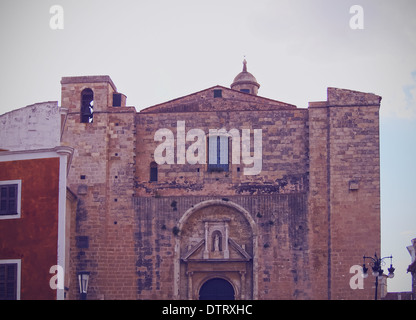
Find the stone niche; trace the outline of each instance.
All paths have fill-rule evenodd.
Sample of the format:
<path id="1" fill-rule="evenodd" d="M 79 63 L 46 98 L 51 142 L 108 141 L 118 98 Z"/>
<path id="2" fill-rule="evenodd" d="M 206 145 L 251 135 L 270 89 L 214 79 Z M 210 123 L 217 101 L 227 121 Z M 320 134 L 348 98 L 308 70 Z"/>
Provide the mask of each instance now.
<path id="1" fill-rule="evenodd" d="M 223 279 L 230 283 L 234 291 L 233 299 L 253 299 L 253 261 L 255 256 L 254 247 L 255 238 L 253 230 L 254 222 L 249 220 L 250 216 L 245 212 L 239 210 L 238 206 L 230 203 L 220 204 L 216 201 L 208 201 L 188 211 L 181 220 L 180 228 L 181 230 L 177 245 L 181 249 L 177 254 L 179 269 L 179 286 L 178 299 L 199 299 L 202 286 L 212 279 Z"/>
<path id="2" fill-rule="evenodd" d="M 205 232 L 203 259 L 229 259 L 229 245 L 228 247 L 229 236 L 228 223 L 230 219 L 224 219 L 223 221 L 219 220 L 204 220 Z"/>

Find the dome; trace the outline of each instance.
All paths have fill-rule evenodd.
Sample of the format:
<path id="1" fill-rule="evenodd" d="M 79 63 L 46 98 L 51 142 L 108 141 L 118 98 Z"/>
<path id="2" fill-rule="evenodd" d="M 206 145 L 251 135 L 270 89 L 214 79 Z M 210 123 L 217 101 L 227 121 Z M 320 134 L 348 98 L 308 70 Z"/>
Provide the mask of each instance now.
<path id="1" fill-rule="evenodd" d="M 243 71 L 237 75 L 234 79 L 233 83 L 231 85 L 231 89 L 237 90 L 243 92 L 252 94 L 257 95 L 258 90 L 260 86 L 256 79 L 251 73 L 247 71 L 247 62 L 245 59 L 243 62 Z"/>

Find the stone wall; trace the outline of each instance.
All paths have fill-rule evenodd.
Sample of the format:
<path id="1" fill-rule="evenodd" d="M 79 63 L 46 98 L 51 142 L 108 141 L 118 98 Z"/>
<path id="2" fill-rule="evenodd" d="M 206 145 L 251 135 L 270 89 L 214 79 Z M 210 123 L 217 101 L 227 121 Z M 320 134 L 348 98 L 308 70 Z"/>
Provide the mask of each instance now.
<path id="1" fill-rule="evenodd" d="M 370 298 L 374 295 L 371 280 L 366 280 L 364 290 L 352 290 L 347 283 L 352 275 L 348 272 L 352 266 L 362 264 L 362 255 L 371 255 L 375 252 L 380 253 L 380 167 L 379 144 L 379 110 L 381 98 L 375 95 L 348 90 L 328 88 L 328 101 L 309 104 L 310 172 L 309 218 L 311 229 L 312 262 L 319 280 L 315 282 L 317 297 L 335 299 L 350 299 Z"/>
<path id="2" fill-rule="evenodd" d="M 238 100 L 243 98 L 247 95 L 236 91 L 232 94 L 244 96 L 232 102 L 224 98 L 213 98 L 214 88 L 200 93 L 192 98 L 198 100 L 203 98 L 208 111 L 202 111 L 202 106 L 191 112 L 179 112 L 188 102 L 186 98 L 175 101 L 175 109 L 173 103 L 169 103 L 169 112 L 157 112 L 152 107 L 136 115 L 137 145 L 136 195 L 143 196 L 159 195 L 158 196 L 218 194 L 230 195 L 239 194 L 265 194 L 299 192 L 306 192 L 308 184 L 308 153 L 307 110 L 291 108 L 283 104 L 270 105 L 270 100 L 262 98 L 249 96 L 258 99 L 254 102 Z M 189 164 L 187 160 L 184 165 L 176 162 L 178 152 L 177 143 L 177 131 L 178 121 L 184 121 L 186 134 L 192 129 L 202 129 L 207 137 L 210 129 L 219 129 L 224 128 L 228 133 L 232 129 L 238 129 L 241 138 L 243 129 L 251 129 L 251 151 L 254 152 L 254 129 L 262 129 L 262 165 L 261 172 L 257 175 L 245 175 L 245 168 L 253 165 L 245 165 L 241 158 L 240 164 L 231 164 L 228 172 L 209 172 L 207 164 Z M 158 182 L 149 182 L 150 163 L 154 160 L 155 149 L 162 143 L 154 140 L 155 134 L 161 128 L 171 130 L 175 137 L 175 165 L 163 164 L 158 167 Z M 192 145 L 193 141 L 188 141 L 184 144 L 186 151 Z M 239 110 L 247 105 L 251 105 L 251 110 Z M 231 145 L 228 157 L 232 163 Z M 166 108 L 162 104 L 161 111 Z M 223 92 L 227 92 L 224 87 Z"/>
<path id="3" fill-rule="evenodd" d="M 198 236 L 188 234 L 193 230 L 203 234 L 203 220 L 218 219 L 223 215 L 230 216 L 230 237 L 240 244 L 244 244 L 247 251 L 252 257 L 246 277 L 246 285 L 245 298 L 270 299 L 307 299 L 313 297 L 310 291 L 311 283 L 309 272 L 309 252 L 307 214 L 307 198 L 305 194 L 292 194 L 286 195 L 234 196 L 220 198 L 204 196 L 135 197 L 136 226 L 135 235 L 136 251 L 138 255 L 136 265 L 137 299 L 175 299 L 174 282 L 179 281 L 179 298 L 188 299 L 188 281 L 182 261 L 180 273 L 175 274 L 175 261 L 191 242 L 190 237 L 195 241 L 199 240 Z M 180 220 L 188 210 L 208 202 L 201 210 L 196 210 L 182 226 Z M 240 206 L 249 213 L 254 227 L 252 228 L 248 220 L 236 209 L 235 205 Z M 212 276 L 220 274 L 222 269 L 211 268 Z M 233 222 L 232 213 L 239 215 L 240 222 Z M 240 238 L 249 235 L 257 240 Z M 179 240 L 180 246 L 176 246 Z"/>
<path id="4" fill-rule="evenodd" d="M 78 203 L 71 230 L 71 283 L 76 283 L 76 273 L 84 269 L 91 271 L 89 299 L 192 299 L 198 297 L 198 289 L 204 281 L 216 275 L 232 283 L 238 299 L 356 299 L 373 297 L 372 284 L 366 279 L 364 290 L 352 290 L 349 285 L 351 266 L 362 263 L 362 256 L 380 252 L 380 197 L 378 112 L 380 104 L 379 96 L 348 90 L 328 88 L 328 101 L 310 103 L 309 109 L 300 109 L 288 104 L 247 94 L 217 86 L 137 112 L 129 106 L 112 107 L 112 94 L 117 90 L 108 77 L 63 78 L 62 85 L 62 144 L 75 147 L 75 151 L 68 180 L 69 187 L 77 196 Z M 201 129 L 206 140 L 210 129 L 222 129 L 228 132 L 235 128 L 241 136 L 243 128 L 251 130 L 251 157 L 259 146 L 253 144 L 254 129 L 262 129 L 261 172 L 256 175 L 245 175 L 244 169 L 251 166 L 242 162 L 230 164 L 228 171 L 210 171 L 206 163 L 178 163 L 179 135 L 184 142 L 185 153 L 194 142 L 185 138 L 190 129 Z M 175 164 L 157 164 L 157 181 L 150 181 L 150 168 L 160 141 L 154 141 L 155 133 L 160 129 L 168 129 L 175 136 L 172 142 Z M 94 91 L 94 110 L 93 123 L 80 123 L 80 94 L 85 87 Z M 219 233 L 222 249 L 229 245 L 229 254 L 213 247 L 213 230 Z M 77 299 L 77 286 L 71 286 L 69 296 Z M 183 132 L 178 131 L 180 124 L 184 125 Z M 232 159 L 232 146 L 227 155 Z"/>
<path id="5" fill-rule="evenodd" d="M 62 145 L 73 145 L 75 150 L 67 185 L 77 196 L 77 207 L 71 230 L 71 275 L 73 285 L 77 283 L 77 272 L 82 271 L 91 271 L 89 297 L 93 299 L 135 299 L 134 267 L 135 259 L 133 232 L 133 218 L 132 201 L 135 165 L 135 109 L 124 105 L 120 107 L 112 107 L 112 95 L 115 91 L 115 87 L 108 77 L 84 77 L 62 78 L 62 105 L 64 113 L 63 124 Z M 92 123 L 81 123 L 80 111 L 81 93 L 86 87 L 94 91 L 94 110 Z M 77 285 L 70 287 L 69 299 L 78 298 Z"/>
<path id="6" fill-rule="evenodd" d="M 0 149 L 5 149 L 10 151 L 44 149 L 53 148 L 60 145 L 60 117 L 58 105 L 57 101 L 38 103 L 31 105 L 0 115 Z"/>

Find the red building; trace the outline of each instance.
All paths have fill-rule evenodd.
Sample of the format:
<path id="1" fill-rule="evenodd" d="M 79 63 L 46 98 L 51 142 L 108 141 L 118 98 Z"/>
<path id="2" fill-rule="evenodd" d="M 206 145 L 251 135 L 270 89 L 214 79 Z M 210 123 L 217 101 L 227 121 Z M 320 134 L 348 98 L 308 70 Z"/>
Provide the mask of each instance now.
<path id="1" fill-rule="evenodd" d="M 39 299 L 64 299 L 64 274 L 66 260 L 65 256 L 66 240 L 66 221 L 67 199 L 66 176 L 72 156 L 72 149 L 67 147 L 58 147 L 50 149 L 23 151 L 0 151 L 0 289 L 0 300 L 7 300 L 22 299 L 28 300 Z"/>

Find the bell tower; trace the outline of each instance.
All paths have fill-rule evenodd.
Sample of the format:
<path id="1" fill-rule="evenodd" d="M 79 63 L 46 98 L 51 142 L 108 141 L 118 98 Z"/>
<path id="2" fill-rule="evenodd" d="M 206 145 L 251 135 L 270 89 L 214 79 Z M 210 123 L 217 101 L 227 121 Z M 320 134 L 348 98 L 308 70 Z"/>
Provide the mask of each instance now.
<path id="1" fill-rule="evenodd" d="M 135 129 L 135 107 L 126 107 L 126 97 L 117 91 L 116 87 L 109 76 L 84 76 L 80 77 L 64 77 L 61 81 L 62 88 L 61 113 L 61 144 L 75 149 L 68 180 L 68 186 L 77 196 L 77 207 L 75 216 L 71 217 L 70 289 L 69 296 L 77 299 L 77 274 L 82 271 L 90 272 L 89 299 L 103 299 L 110 297 L 121 299 L 136 299 L 134 282 L 118 279 L 119 275 L 130 275 L 130 279 L 134 277 L 134 243 L 122 240 L 133 236 L 133 213 L 132 202 L 135 165 L 136 144 Z M 113 261 L 118 261 L 117 267 L 109 267 Z M 117 293 L 112 291 L 117 287 L 122 289 Z"/>

